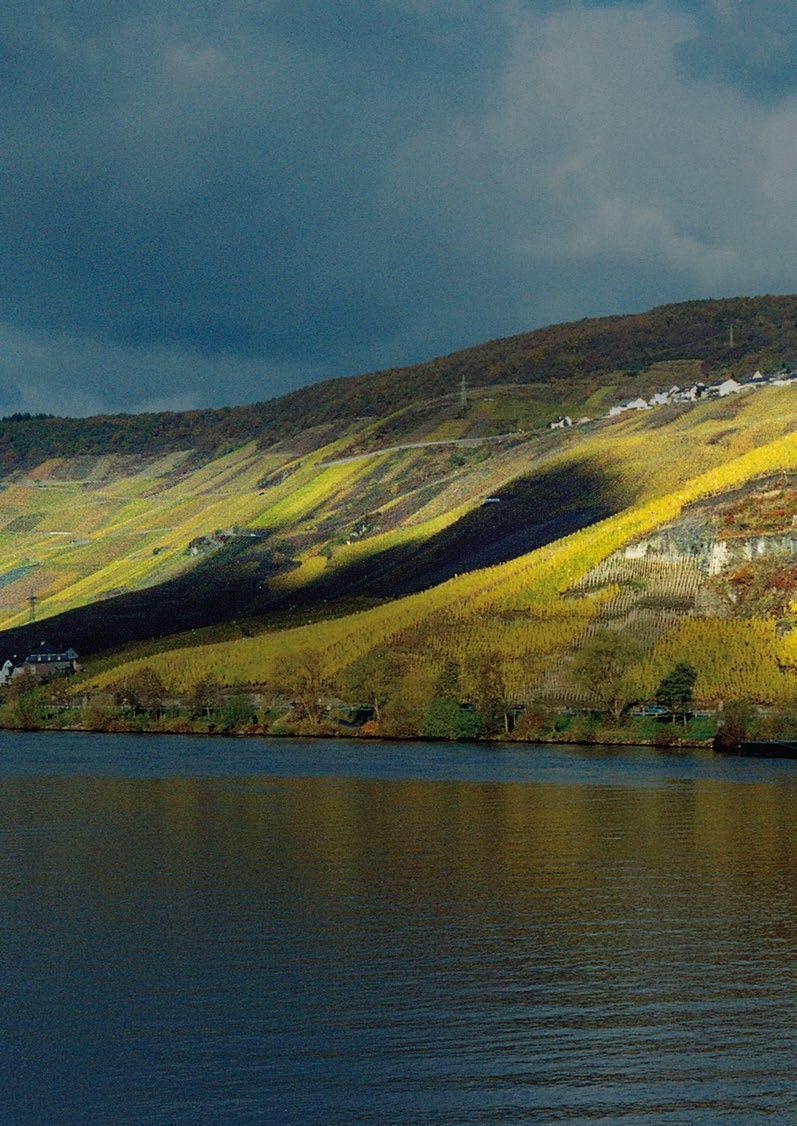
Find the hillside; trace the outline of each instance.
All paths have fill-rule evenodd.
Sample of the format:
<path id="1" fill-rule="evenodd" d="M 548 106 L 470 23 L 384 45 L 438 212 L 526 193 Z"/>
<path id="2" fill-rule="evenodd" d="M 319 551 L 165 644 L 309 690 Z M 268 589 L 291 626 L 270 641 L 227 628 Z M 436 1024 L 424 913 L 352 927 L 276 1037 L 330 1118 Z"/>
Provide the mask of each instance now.
<path id="1" fill-rule="evenodd" d="M 28 417 L 0 420 L 0 470 L 33 466 L 48 458 L 119 453 L 152 455 L 192 449 L 205 455 L 231 449 L 253 440 L 263 449 L 313 428 L 362 418 L 383 419 L 412 404 L 455 394 L 463 377 L 472 388 L 513 384 L 538 390 L 536 405 L 583 402 L 596 390 L 612 388 L 618 397 L 652 387 L 649 371 L 657 365 L 688 359 L 702 375 L 767 367 L 797 358 L 797 296 L 770 296 L 696 301 L 658 307 L 645 313 L 584 320 L 547 327 L 469 348 L 410 367 L 323 381 L 278 399 L 252 405 L 175 413 L 105 416 L 83 419 Z M 405 423 L 391 419 L 400 432 Z M 733 324 L 734 346 L 728 339 Z"/>
<path id="2" fill-rule="evenodd" d="M 791 434 L 728 460 L 706 472 L 677 480 L 677 488 L 653 499 L 645 498 L 620 513 L 503 564 L 457 577 L 429 590 L 340 618 L 246 638 L 168 650 L 157 656 L 148 655 L 103 673 L 97 684 L 107 684 L 144 666 L 154 668 L 173 691 L 186 691 L 204 675 L 225 683 L 277 684 L 284 662 L 317 651 L 331 675 L 339 673 L 371 651 L 385 645 L 403 656 L 406 677 L 419 681 L 439 673 L 446 660 L 455 659 L 471 672 L 467 690 L 475 693 L 480 661 L 497 665 L 512 698 L 526 703 L 551 689 L 551 674 L 561 675 L 562 663 L 595 627 L 621 617 L 644 647 L 638 672 L 649 690 L 667 661 L 696 660 L 700 671 L 699 698 L 707 702 L 747 695 L 771 704 L 792 696 L 797 658 L 793 578 L 776 615 L 770 607 L 747 606 L 747 613 L 710 604 L 696 607 L 697 586 L 686 560 L 675 560 L 664 580 L 649 560 L 637 575 L 619 572 L 618 556 L 657 529 L 682 519 L 686 506 L 703 498 L 721 498 L 725 510 L 732 510 L 743 484 L 771 494 L 773 477 L 794 498 L 797 446 Z M 555 698 L 567 700 L 573 694 L 567 685 Z M 645 602 L 648 615 L 637 613 Z"/>
<path id="3" fill-rule="evenodd" d="M 750 545 L 762 537 L 783 536 L 782 558 L 791 560 L 797 385 L 781 379 L 722 397 L 707 393 L 609 417 L 613 404 L 732 371 L 747 380 L 758 365 L 769 371 L 790 356 L 797 298 L 692 303 L 637 316 L 557 326 L 408 370 L 399 406 L 397 382 L 385 372 L 299 393 L 271 405 L 161 418 L 159 434 L 148 430 L 156 416 L 89 423 L 81 452 L 74 450 L 75 419 L 7 422 L 6 472 L 0 485 L 0 624 L 5 656 L 28 651 L 42 640 L 76 647 L 88 666 L 83 681 L 100 689 L 144 667 L 155 670 L 169 692 L 184 693 L 208 676 L 227 686 L 258 685 L 274 692 L 286 659 L 313 657 L 338 690 L 357 662 L 386 649 L 398 660 L 406 700 L 457 660 L 464 695 L 477 693 L 481 664 L 490 663 L 514 704 L 583 707 L 589 702 L 572 671 L 574 657 L 596 632 L 620 631 L 640 653 L 633 675 L 648 694 L 668 662 L 702 652 L 697 691 L 708 702 L 746 694 L 770 705 L 789 697 L 794 681 L 794 567 L 758 557 Z M 292 432 L 275 441 L 243 422 L 268 409 Z M 727 553 L 721 576 L 684 552 L 695 536 L 708 552 Z M 750 560 L 733 555 L 725 520 L 745 524 Z M 744 361 L 730 365 L 721 329 L 731 315 Z M 466 371 L 468 400 L 461 404 L 454 376 Z M 662 542 L 684 557 L 660 559 Z M 21 433 L 39 437 L 25 448 L 15 443 Z M 577 424 L 550 429 L 566 413 Z"/>

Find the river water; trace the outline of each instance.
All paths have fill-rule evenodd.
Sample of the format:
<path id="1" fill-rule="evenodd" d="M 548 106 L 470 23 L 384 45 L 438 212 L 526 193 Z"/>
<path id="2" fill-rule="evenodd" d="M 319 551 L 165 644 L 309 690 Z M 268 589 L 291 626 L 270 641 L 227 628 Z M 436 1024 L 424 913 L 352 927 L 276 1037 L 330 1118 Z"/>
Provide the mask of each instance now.
<path id="1" fill-rule="evenodd" d="M 0 739 L 0 1121 L 14 1123 L 419 1123 L 751 1123 L 796 1120 L 795 827 L 797 764 L 630 750 L 248 740 L 2 733 Z"/>

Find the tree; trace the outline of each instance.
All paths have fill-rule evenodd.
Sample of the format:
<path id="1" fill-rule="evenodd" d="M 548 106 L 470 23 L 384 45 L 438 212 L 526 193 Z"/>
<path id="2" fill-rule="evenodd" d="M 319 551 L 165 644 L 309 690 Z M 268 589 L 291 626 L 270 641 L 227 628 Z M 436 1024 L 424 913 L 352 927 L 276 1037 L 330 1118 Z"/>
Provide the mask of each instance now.
<path id="1" fill-rule="evenodd" d="M 713 741 L 714 750 L 721 753 L 726 753 L 738 750 L 749 737 L 750 728 L 755 718 L 756 711 L 753 705 L 747 701 L 739 700 L 727 701 L 723 711 L 723 717 Z"/>
<path id="2" fill-rule="evenodd" d="M 191 714 L 194 718 L 204 717 L 210 719 L 212 713 L 220 707 L 222 702 L 222 695 L 221 686 L 216 679 L 209 675 L 201 678 L 194 685 L 189 696 L 189 707 Z"/>
<path id="3" fill-rule="evenodd" d="M 458 737 L 458 727 L 461 707 L 458 702 L 448 697 L 443 697 L 438 695 L 429 703 L 424 716 L 420 731 L 421 737 L 433 739 L 454 739 Z"/>
<path id="4" fill-rule="evenodd" d="M 31 693 L 38 688 L 39 682 L 29 668 L 24 668 L 22 672 L 12 678 L 6 692 L 6 699 L 9 701 L 15 701 Z"/>
<path id="5" fill-rule="evenodd" d="M 384 707 L 382 713 L 381 728 L 385 733 L 400 737 L 417 737 L 421 732 L 427 709 L 434 695 L 436 678 L 428 662 L 414 661 L 407 663 L 397 683 L 395 691 Z"/>
<path id="6" fill-rule="evenodd" d="M 115 686 L 115 695 L 118 702 L 129 706 L 134 713 L 156 711 L 161 709 L 166 690 L 162 680 L 157 672 L 150 666 L 145 666 L 120 680 Z"/>
<path id="7" fill-rule="evenodd" d="M 224 700 L 220 712 L 220 716 L 223 727 L 228 730 L 252 724 L 256 718 L 255 709 L 252 704 L 250 696 L 244 692 L 238 692 L 229 696 Z"/>
<path id="8" fill-rule="evenodd" d="M 472 668 L 472 676 L 475 687 L 474 696 L 480 723 L 480 733 L 488 737 L 509 732 L 509 709 L 506 688 L 501 669 L 501 661 L 498 653 L 492 653 L 479 657 Z"/>
<path id="9" fill-rule="evenodd" d="M 395 694 L 400 676 L 399 662 L 394 654 L 385 645 L 374 649 L 351 664 L 344 674 L 344 685 L 346 692 L 354 698 L 352 702 L 366 703 L 373 707 L 375 719 L 380 722 L 382 710 Z"/>
<path id="10" fill-rule="evenodd" d="M 437 679 L 436 688 L 436 695 L 442 699 L 459 700 L 461 690 L 460 677 L 460 665 L 454 658 L 446 658 Z"/>
<path id="11" fill-rule="evenodd" d="M 6 701 L 4 709 L 4 718 L 9 726 L 27 730 L 40 727 L 42 718 L 41 695 L 39 683 L 28 669 L 21 674 L 13 678 L 6 693 Z"/>
<path id="12" fill-rule="evenodd" d="M 637 643 L 626 635 L 619 632 L 604 629 L 597 631 L 582 645 L 574 660 L 573 671 L 576 681 L 615 721 L 619 721 L 627 707 L 637 698 L 637 687 L 630 674 L 633 666 L 640 660 L 641 652 Z"/>
<path id="13" fill-rule="evenodd" d="M 459 707 L 454 726 L 454 734 L 456 739 L 463 741 L 478 739 L 484 732 L 482 717 L 475 708 Z"/>
<path id="14" fill-rule="evenodd" d="M 669 673 L 662 679 L 655 692 L 655 698 L 657 703 L 670 709 L 673 714 L 673 722 L 676 712 L 682 712 L 684 724 L 686 726 L 686 712 L 693 698 L 694 687 L 697 679 L 697 672 L 693 666 L 687 662 L 677 662 Z"/>
<path id="15" fill-rule="evenodd" d="M 335 691 L 335 681 L 326 673 L 320 652 L 316 650 L 306 650 L 293 659 L 286 662 L 281 674 L 281 686 L 286 693 L 294 697 L 303 716 L 316 723 L 320 722 L 325 712 L 323 697 Z"/>

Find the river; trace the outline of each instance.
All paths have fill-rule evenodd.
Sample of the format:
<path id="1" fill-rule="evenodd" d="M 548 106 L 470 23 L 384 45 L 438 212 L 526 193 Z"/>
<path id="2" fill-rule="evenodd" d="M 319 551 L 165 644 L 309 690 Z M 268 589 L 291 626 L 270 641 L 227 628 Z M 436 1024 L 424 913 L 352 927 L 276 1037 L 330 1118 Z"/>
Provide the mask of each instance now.
<path id="1" fill-rule="evenodd" d="M 628 749 L 514 747 L 2 733 L 0 737 L 0 1121 L 13 1123 L 386 1124 L 787 1122 L 795 1118 L 796 764 Z"/>

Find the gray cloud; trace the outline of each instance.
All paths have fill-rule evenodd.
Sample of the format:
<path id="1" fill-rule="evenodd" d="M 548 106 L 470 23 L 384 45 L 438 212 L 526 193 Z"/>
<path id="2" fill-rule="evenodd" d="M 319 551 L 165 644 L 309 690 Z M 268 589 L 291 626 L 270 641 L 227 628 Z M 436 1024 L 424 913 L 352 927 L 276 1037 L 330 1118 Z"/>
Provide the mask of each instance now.
<path id="1" fill-rule="evenodd" d="M 4 160 L 0 179 L 0 409 L 53 409 L 73 413 L 164 404 L 176 407 L 264 398 L 312 379 L 408 361 L 554 319 L 636 308 L 673 298 L 793 289 L 796 103 L 789 83 L 763 79 L 768 67 L 792 71 L 796 25 L 762 0 L 757 23 L 753 66 L 737 65 L 744 40 L 740 6 L 733 3 L 522 4 L 517 0 L 484 4 L 438 0 L 211 2 L 88 4 L 77 1 L 67 9 L 17 5 L 2 24 Z"/>

